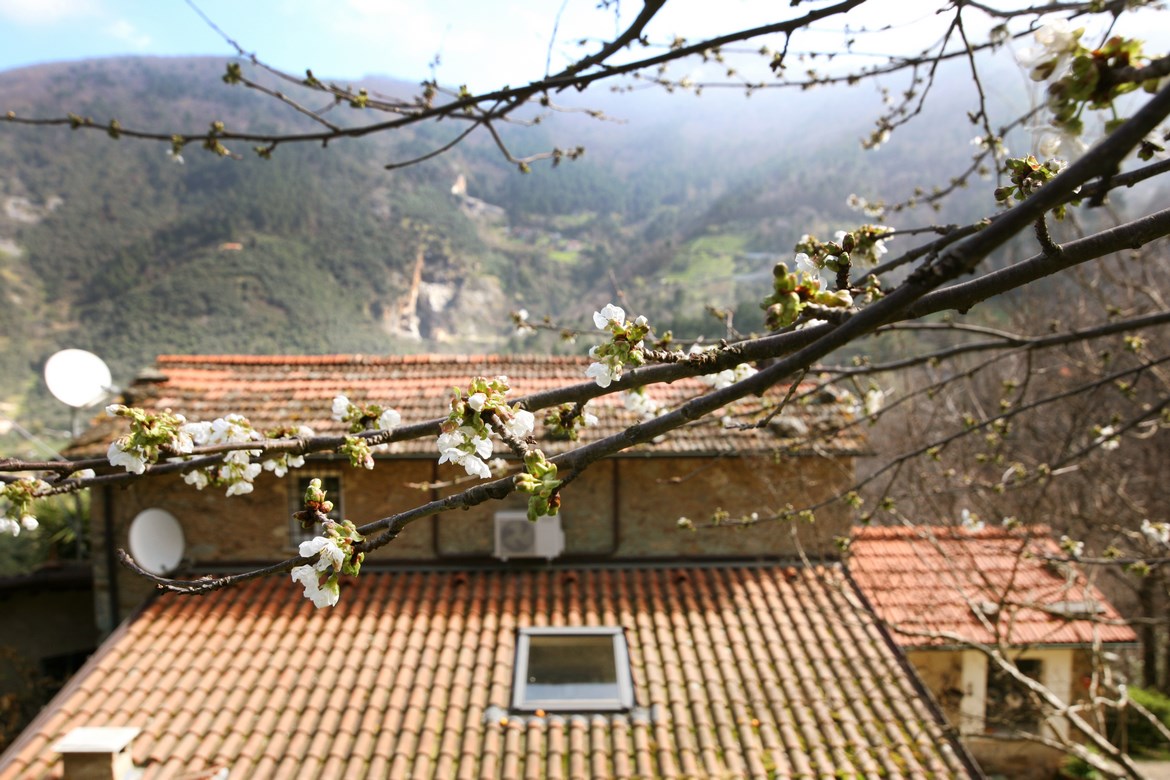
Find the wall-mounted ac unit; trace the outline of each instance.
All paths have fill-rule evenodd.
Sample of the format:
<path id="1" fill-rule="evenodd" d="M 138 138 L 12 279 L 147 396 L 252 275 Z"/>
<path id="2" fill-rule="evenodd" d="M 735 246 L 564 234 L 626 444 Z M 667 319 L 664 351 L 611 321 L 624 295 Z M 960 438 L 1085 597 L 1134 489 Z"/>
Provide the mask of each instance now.
<path id="1" fill-rule="evenodd" d="M 502 511 L 495 514 L 495 557 L 505 561 L 511 558 L 542 558 L 551 559 L 560 555 L 564 549 L 564 536 L 559 516 L 542 516 L 534 523 L 528 520 L 525 511 Z"/>

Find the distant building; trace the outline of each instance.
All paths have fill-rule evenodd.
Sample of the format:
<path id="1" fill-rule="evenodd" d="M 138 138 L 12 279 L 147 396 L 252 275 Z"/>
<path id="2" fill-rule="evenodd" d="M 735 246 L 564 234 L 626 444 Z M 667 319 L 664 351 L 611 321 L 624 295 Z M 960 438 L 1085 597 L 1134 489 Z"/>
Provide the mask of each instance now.
<path id="1" fill-rule="evenodd" d="M 1020 731 L 1044 735 L 1052 729 L 1067 738 L 1069 723 L 1059 720 L 1045 724 L 1033 702 L 977 646 L 1007 648 L 1017 667 L 1067 703 L 1085 700 L 1092 674 L 1099 672 L 1100 650 L 1135 644 L 1138 637 L 1080 570 L 1058 560 L 1066 557 L 1043 527 L 970 531 L 947 526 L 858 528 L 853 532 L 848 569 L 936 699 L 986 772 L 1017 778 L 1051 777 L 1065 755 L 1020 737 Z"/>

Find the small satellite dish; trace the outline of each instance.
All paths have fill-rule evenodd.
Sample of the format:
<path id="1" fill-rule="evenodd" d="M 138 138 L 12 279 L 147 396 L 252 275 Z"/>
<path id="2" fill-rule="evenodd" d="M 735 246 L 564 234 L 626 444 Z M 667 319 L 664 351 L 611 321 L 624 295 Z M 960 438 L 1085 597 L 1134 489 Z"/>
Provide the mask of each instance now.
<path id="1" fill-rule="evenodd" d="M 66 349 L 57 352 L 50 357 L 45 365 L 44 372 L 45 380 L 49 390 L 57 399 L 74 408 L 83 408 L 99 404 L 111 389 L 112 381 L 110 370 L 104 361 L 96 355 L 87 351 L 78 349 Z"/>
<path id="2" fill-rule="evenodd" d="M 185 549 L 185 541 L 182 529 L 177 519 L 171 513 L 159 508 L 149 508 L 139 513 L 131 523 L 129 531 L 129 546 L 131 555 L 142 569 L 158 575 L 165 575 L 174 571 L 182 560 Z"/>

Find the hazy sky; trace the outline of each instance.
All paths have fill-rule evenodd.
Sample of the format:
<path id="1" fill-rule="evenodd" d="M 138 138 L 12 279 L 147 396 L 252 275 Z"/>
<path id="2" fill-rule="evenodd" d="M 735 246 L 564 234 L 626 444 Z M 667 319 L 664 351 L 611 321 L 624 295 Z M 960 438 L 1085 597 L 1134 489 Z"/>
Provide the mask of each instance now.
<path id="1" fill-rule="evenodd" d="M 543 75 L 548 61 L 554 70 L 594 47 L 597 39 L 613 36 L 617 22 L 613 10 L 598 10 L 599 0 L 193 0 L 223 31 L 269 64 L 298 74 L 311 67 L 318 76 L 354 80 L 373 73 L 417 81 L 430 77 L 429 64 L 438 56 L 441 61 L 437 74 L 440 83 L 483 89 L 523 83 Z M 0 0 L 0 70 L 50 61 L 131 54 L 233 56 L 234 50 L 183 0 Z M 948 19 L 934 13 L 946 0 L 875 0 L 850 13 L 851 33 L 826 24 L 795 39 L 795 47 L 839 53 L 847 37 L 856 37 L 855 51 L 912 54 L 937 39 Z M 807 2 L 793 10 L 785 0 L 672 0 L 649 29 L 653 41 L 669 41 L 675 34 L 692 39 L 776 21 L 831 2 Z M 617 0 L 622 22 L 630 22 L 642 6 L 641 0 Z M 1156 24 L 1130 24 L 1146 36 L 1166 26 L 1161 16 Z M 970 34 L 987 27 L 978 14 L 967 16 Z M 891 28 L 883 34 L 857 35 L 860 26 Z M 577 45 L 580 38 L 594 39 L 586 50 Z"/>
<path id="2" fill-rule="evenodd" d="M 298 73 L 310 66 L 319 76 L 354 79 L 369 74 L 385 74 L 418 81 L 429 76 L 429 62 L 440 56 L 439 81 L 481 88 L 521 83 L 543 74 L 550 51 L 553 70 L 581 52 L 576 40 L 614 35 L 614 12 L 597 9 L 598 0 L 197 0 L 198 7 L 246 49 L 275 66 Z M 49 61 L 127 54 L 162 55 L 197 54 L 232 56 L 232 49 L 182 0 L 0 0 L 0 70 Z M 772 21 L 797 13 L 780 0 L 672 0 L 650 31 L 656 40 L 668 40 L 676 34 L 692 38 Z M 943 0 L 885 0 L 871 4 L 882 14 L 869 13 L 871 25 L 923 20 L 931 29 L 939 26 L 932 13 Z M 806 38 L 803 43 L 830 51 L 840 50 L 844 33 L 826 28 L 823 34 Z M 637 0 L 621 0 L 622 20 L 630 21 L 642 4 Z M 564 3 L 556 36 L 553 28 Z M 888 51 L 896 42 L 887 41 L 881 48 Z"/>

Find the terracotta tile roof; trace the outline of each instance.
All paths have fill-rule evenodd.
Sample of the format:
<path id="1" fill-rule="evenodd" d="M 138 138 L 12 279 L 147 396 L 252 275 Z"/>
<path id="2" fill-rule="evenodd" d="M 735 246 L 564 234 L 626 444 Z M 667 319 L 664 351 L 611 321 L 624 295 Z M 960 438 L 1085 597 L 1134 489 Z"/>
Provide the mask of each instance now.
<path id="1" fill-rule="evenodd" d="M 0 761 L 0 780 L 60 777 L 61 765 L 50 746 L 79 725 L 126 725 L 143 729 L 132 746 L 135 763 L 146 768 L 142 778 L 201 777 L 227 767 L 231 778 L 641 778 L 840 777 L 940 778 L 968 776 L 967 769 L 895 653 L 838 568 L 730 567 L 367 572 L 344 585 L 341 605 L 316 612 L 287 578 L 265 579 L 200 598 L 162 596 L 119 630 Z M 637 706 L 633 712 L 603 715 L 509 715 L 516 627 L 618 625 L 626 628 Z"/>
<path id="2" fill-rule="evenodd" d="M 849 569 L 860 590 L 868 597 L 876 613 L 892 627 L 895 640 L 902 646 L 948 645 L 955 642 L 921 635 L 925 633 L 947 632 L 968 640 L 988 643 L 1002 641 L 1019 645 L 1038 645 L 1137 642 L 1133 629 L 1121 624 L 1117 611 L 1079 570 L 1065 564 L 1046 561 L 1042 556 L 1063 554 L 1044 528 L 1015 531 L 992 528 L 976 531 L 939 527 L 872 527 L 855 529 L 849 552 Z"/>
<path id="3" fill-rule="evenodd" d="M 259 431 L 291 423 L 306 424 L 319 434 L 341 434 L 344 427 L 330 418 L 332 397 L 343 393 L 356 403 L 377 403 L 398 409 L 405 424 L 446 417 L 452 386 L 464 387 L 473 376 L 508 376 L 514 397 L 584 382 L 588 358 L 546 356 L 444 355 L 375 356 L 357 355 L 285 356 L 209 355 L 192 356 L 164 355 L 157 357 L 157 377 L 137 380 L 128 392 L 129 404 L 152 409 L 170 408 L 192 420 L 209 420 L 235 412 L 248 417 Z M 822 433 L 850 416 L 847 405 L 822 392 L 812 403 L 793 404 L 775 425 L 759 430 L 727 432 L 718 417 L 700 421 L 672 433 L 661 442 L 640 446 L 638 450 L 672 454 L 707 454 L 809 447 L 804 437 L 793 437 L 792 426 Z M 624 408 L 621 393 L 590 401 L 588 409 L 599 417 L 600 425 L 582 433 L 582 443 L 618 432 L 639 420 Z M 71 456 L 99 455 L 124 428 L 104 415 L 72 446 Z M 664 407 L 672 407 L 711 389 L 696 378 L 647 388 L 648 395 Z M 429 440 L 417 439 L 390 444 L 391 454 L 432 456 L 435 445 Z M 854 452 L 860 448 L 860 436 L 831 436 L 818 446 L 822 450 Z M 744 400 L 732 412 L 747 419 L 765 403 L 774 403 L 784 397 L 782 388 L 764 399 Z M 566 450 L 569 443 L 551 441 L 542 435 L 543 427 L 538 414 L 538 437 L 548 453 Z"/>

